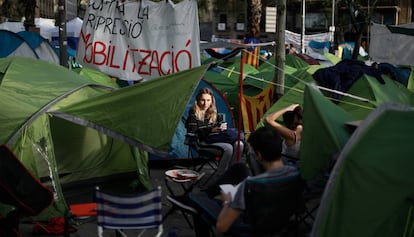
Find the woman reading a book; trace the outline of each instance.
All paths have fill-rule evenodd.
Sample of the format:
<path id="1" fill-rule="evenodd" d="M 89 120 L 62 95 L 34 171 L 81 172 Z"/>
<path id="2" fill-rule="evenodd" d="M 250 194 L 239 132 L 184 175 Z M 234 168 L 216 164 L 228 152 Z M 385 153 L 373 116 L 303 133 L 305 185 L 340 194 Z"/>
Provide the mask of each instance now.
<path id="1" fill-rule="evenodd" d="M 223 122 L 223 117 L 219 116 L 217 110 L 214 96 L 212 91 L 208 88 L 203 88 L 199 90 L 197 95 L 194 104 L 190 110 L 188 117 L 186 121 L 186 128 L 188 133 L 196 133 L 201 143 L 207 143 L 206 140 L 211 133 L 215 133 L 227 130 L 227 124 Z M 216 175 L 222 175 L 233 162 L 237 160 L 237 142 L 234 144 L 230 144 L 226 142 L 216 142 L 207 144 L 220 147 L 223 151 L 217 170 Z M 243 145 L 244 144 L 240 143 L 239 147 L 241 152 L 243 149 Z"/>

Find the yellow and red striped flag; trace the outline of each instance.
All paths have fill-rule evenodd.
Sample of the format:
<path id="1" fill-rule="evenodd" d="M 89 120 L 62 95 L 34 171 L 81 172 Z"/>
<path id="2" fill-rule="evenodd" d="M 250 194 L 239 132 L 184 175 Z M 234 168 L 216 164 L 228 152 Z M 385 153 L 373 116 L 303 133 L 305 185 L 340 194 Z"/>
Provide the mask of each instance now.
<path id="1" fill-rule="evenodd" d="M 256 68 L 260 67 L 259 66 L 260 58 L 260 47 L 258 46 L 254 46 L 252 47 L 248 47 L 248 49 L 247 50 L 243 52 L 243 58 L 245 63 L 251 65 Z"/>
<path id="2" fill-rule="evenodd" d="M 253 37 L 247 37 L 244 41 L 245 45 L 247 46 L 245 51 L 243 51 L 243 55 L 244 63 L 251 65 L 256 68 L 260 67 L 259 66 L 260 58 L 260 46 L 258 45 L 260 42 L 261 41 L 257 38 Z"/>
<path id="3" fill-rule="evenodd" d="M 251 132 L 253 132 L 263 116 L 267 111 L 271 107 L 273 98 L 274 90 L 274 86 L 270 83 L 262 92 L 255 96 L 251 96 L 243 95 L 242 100 L 242 110 L 243 126 L 245 134 L 246 139 Z"/>

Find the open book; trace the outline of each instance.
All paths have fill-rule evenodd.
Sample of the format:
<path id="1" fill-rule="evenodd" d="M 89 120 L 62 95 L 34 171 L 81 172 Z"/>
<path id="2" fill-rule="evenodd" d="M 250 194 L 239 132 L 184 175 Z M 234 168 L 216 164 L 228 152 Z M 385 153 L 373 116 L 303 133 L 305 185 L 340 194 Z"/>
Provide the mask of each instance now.
<path id="1" fill-rule="evenodd" d="M 222 192 L 226 193 L 230 193 L 232 199 L 232 201 L 238 189 L 240 184 L 239 184 L 235 186 L 231 184 L 222 184 L 224 185 L 219 185 L 220 189 L 221 187 Z"/>

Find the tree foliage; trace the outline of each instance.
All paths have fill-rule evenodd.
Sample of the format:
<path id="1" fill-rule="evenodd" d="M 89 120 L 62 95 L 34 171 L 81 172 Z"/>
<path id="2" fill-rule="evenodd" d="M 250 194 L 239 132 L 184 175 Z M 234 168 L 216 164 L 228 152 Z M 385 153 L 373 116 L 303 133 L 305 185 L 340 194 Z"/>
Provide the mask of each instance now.
<path id="1" fill-rule="evenodd" d="M 3 3 L 0 9 L 0 14 L 5 17 L 10 21 L 21 21 L 21 20 L 24 15 L 24 9 L 25 9 L 24 5 L 24 1 L 14 0 L 3 0 Z"/>
<path id="2" fill-rule="evenodd" d="M 349 11 L 350 21 L 352 26 L 352 30 L 354 34 L 354 39 L 355 44 L 352 55 L 352 59 L 357 59 L 357 58 L 359 54 L 359 49 L 361 45 L 362 37 L 364 32 L 367 32 L 368 27 L 370 23 L 373 11 L 370 12 L 366 12 L 368 11 L 362 9 L 360 3 L 355 0 L 343 0 L 347 7 Z M 373 0 L 371 5 L 369 7 L 372 9 L 374 9 L 377 3 L 377 0 Z"/>

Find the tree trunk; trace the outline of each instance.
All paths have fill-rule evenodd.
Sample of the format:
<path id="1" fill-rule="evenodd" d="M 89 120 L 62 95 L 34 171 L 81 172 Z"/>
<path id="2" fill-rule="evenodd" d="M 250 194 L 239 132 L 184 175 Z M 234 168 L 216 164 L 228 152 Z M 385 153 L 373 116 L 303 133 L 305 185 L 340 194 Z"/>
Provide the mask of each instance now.
<path id="1" fill-rule="evenodd" d="M 352 59 L 357 59 L 359 54 L 359 50 L 361 45 L 363 32 L 367 32 L 366 31 L 370 22 L 371 16 L 372 13 L 367 13 L 359 8 L 356 3 L 352 0 L 347 0 L 347 4 L 348 6 L 352 24 L 354 32 L 355 32 L 354 39 L 353 39 L 355 44 L 354 47 L 352 54 Z M 371 8 L 375 7 L 377 1 L 375 0 L 371 6 L 370 5 Z"/>
<path id="2" fill-rule="evenodd" d="M 36 0 L 26 0 L 25 3 L 25 12 L 24 10 L 25 18 L 24 24 L 26 32 L 29 28 L 35 26 L 35 14 L 36 4 Z"/>
<path id="3" fill-rule="evenodd" d="M 252 37 L 256 38 L 260 38 L 260 26 L 262 11 L 262 5 L 261 0 L 249 0 L 248 3 L 247 10 L 248 8 L 248 19 L 247 26 L 248 34 Z"/>

